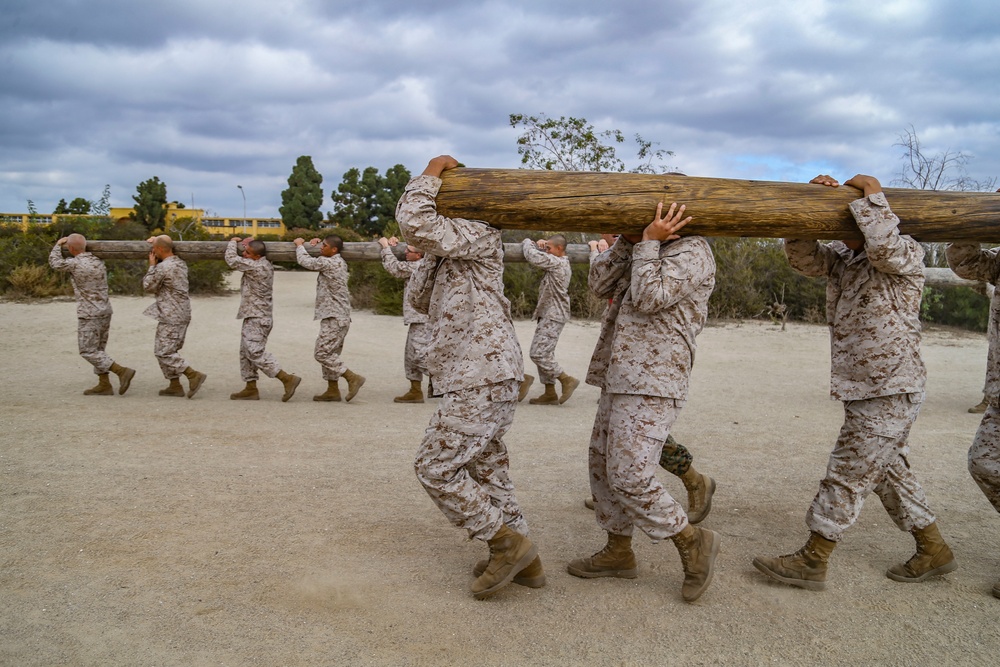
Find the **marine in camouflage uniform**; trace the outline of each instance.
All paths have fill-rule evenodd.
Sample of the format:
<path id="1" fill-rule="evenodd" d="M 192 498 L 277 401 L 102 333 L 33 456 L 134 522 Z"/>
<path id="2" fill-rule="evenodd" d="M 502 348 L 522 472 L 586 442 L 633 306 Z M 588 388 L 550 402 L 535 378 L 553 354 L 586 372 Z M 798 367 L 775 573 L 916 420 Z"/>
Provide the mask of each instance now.
<path id="1" fill-rule="evenodd" d="M 272 313 L 273 305 L 272 299 L 274 267 L 266 257 L 266 246 L 260 241 L 248 239 L 244 242 L 243 257 L 237 254 L 238 237 L 228 243 L 223 257 L 230 268 L 241 272 L 241 301 L 237 319 L 243 319 L 241 335 L 240 360 L 241 376 L 246 384 L 244 389 L 230 395 L 231 400 L 259 400 L 259 394 L 256 384 L 259 370 L 269 377 L 279 379 L 284 386 L 283 402 L 287 402 L 294 394 L 301 378 L 283 371 L 274 356 L 266 351 L 266 343 L 273 325 Z"/>
<path id="2" fill-rule="evenodd" d="M 986 409 L 968 454 L 968 468 L 972 477 L 994 508 L 1000 513 L 1000 336 L 997 332 L 1000 324 L 1000 290 L 994 290 L 991 300 L 986 386 L 985 391 Z M 949 266 L 959 277 L 986 283 L 996 286 L 1000 280 L 1000 248 L 981 249 L 978 243 L 955 243 L 947 246 L 946 253 Z M 1000 598 L 1000 580 L 993 587 L 993 595 Z"/>
<path id="3" fill-rule="evenodd" d="M 424 403 L 422 384 L 423 376 L 428 374 L 426 363 L 427 350 L 430 343 L 430 328 L 427 324 L 427 315 L 416 310 L 412 305 L 410 295 L 411 288 L 410 277 L 423 259 L 423 254 L 413 246 L 407 244 L 404 261 L 397 260 L 391 248 L 398 244 L 398 240 L 394 237 L 379 239 L 382 265 L 389 274 L 405 281 L 403 300 L 403 322 L 408 328 L 404 352 L 404 373 L 410 384 L 409 390 L 402 395 L 394 398 L 395 403 Z M 432 392 L 429 379 L 428 388 L 428 396 Z"/>
<path id="4" fill-rule="evenodd" d="M 662 218 L 662 203 L 643 235 L 621 235 L 608 251 L 592 258 L 588 286 L 597 297 L 613 299 L 605 313 L 586 381 L 602 390 L 590 442 L 589 466 L 591 490 L 596 502 L 595 517 L 609 539 L 605 548 L 592 556 L 572 561 L 567 568 L 574 576 L 635 578 L 638 569 L 630 541 L 636 527 L 655 542 L 671 538 L 680 552 L 685 578 L 681 596 L 687 601 L 696 600 L 710 584 L 721 538 L 714 532 L 690 525 L 686 513 L 656 478 L 656 469 L 666 438 L 687 397 L 697 338 L 707 318 L 707 304 L 715 283 L 715 262 L 707 240 L 696 236 L 680 238 L 675 233 L 690 220 L 675 203 Z"/>
<path id="5" fill-rule="evenodd" d="M 338 235 L 329 235 L 323 240 L 315 238 L 310 241 L 311 246 L 320 245 L 320 257 L 311 257 L 305 248 L 303 238 L 295 239 L 297 263 L 307 269 L 319 272 L 317 280 L 314 320 L 321 320 L 320 331 L 315 344 L 314 357 L 321 365 L 323 379 L 327 380 L 327 391 L 313 397 L 313 401 L 341 401 L 338 380 L 343 376 L 348 382 L 347 402 L 351 401 L 365 382 L 365 378 L 351 371 L 341 359 L 344 341 L 349 330 L 351 308 L 348 284 L 348 267 L 340 253 L 343 247 L 343 240 Z"/>
<path id="6" fill-rule="evenodd" d="M 865 240 L 824 243 L 786 238 L 785 250 L 791 266 L 803 276 L 827 276 L 827 319 L 831 333 L 831 396 L 843 402 L 846 417 L 828 464 L 826 475 L 806 515 L 810 536 L 805 546 L 794 554 L 772 558 L 754 558 L 754 566 L 774 579 L 811 590 L 825 589 L 827 563 L 832 550 L 859 515 L 865 498 L 874 490 L 898 529 L 913 533 L 918 551 L 908 562 L 890 567 L 886 575 L 897 581 L 913 582 L 957 568 L 950 550 L 941 537 L 923 491 L 910 469 L 907 436 L 923 402 L 926 373 L 920 353 L 921 326 L 919 316 L 923 285 L 923 250 L 916 240 L 898 233 L 898 217 L 892 212 L 876 178 L 859 174 L 845 183 L 862 191 L 864 195 L 850 204 L 850 210 Z M 840 185 L 829 176 L 819 176 L 811 182 L 832 187 Z"/>
<path id="7" fill-rule="evenodd" d="M 531 586 L 544 586 L 545 577 L 510 480 L 508 452 L 502 438 L 512 424 L 523 367 L 522 355 L 512 323 L 510 305 L 503 292 L 503 249 L 500 231 L 481 221 L 448 218 L 437 214 L 435 200 L 443 171 L 459 165 L 450 155 L 432 159 L 423 173 L 410 181 L 397 205 L 396 217 L 405 240 L 426 255 L 411 276 L 411 304 L 427 313 L 431 336 L 426 365 L 442 398 L 415 457 L 415 472 L 420 483 L 447 518 L 474 538 L 489 543 L 490 560 L 476 564 L 472 593 L 477 598 L 487 597 L 512 581 Z"/>
<path id="8" fill-rule="evenodd" d="M 565 324 L 570 318 L 570 299 L 568 291 L 571 279 L 571 270 L 569 259 L 565 256 L 566 240 L 562 235 L 556 235 L 546 241 L 537 242 L 526 238 L 521 242 L 525 259 L 531 266 L 543 270 L 544 274 L 539 288 L 538 301 L 532 318 L 538 322 L 528 355 L 538 368 L 539 378 L 544 386 L 544 393 L 530 400 L 531 404 L 563 404 L 569 399 L 579 384 L 577 379 L 565 373 L 555 358 L 555 349 Z M 560 382 L 561 395 L 557 396 L 555 390 L 556 381 Z"/>
<path id="9" fill-rule="evenodd" d="M 48 260 L 50 266 L 55 270 L 70 273 L 77 304 L 79 354 L 92 365 L 98 377 L 98 384 L 84 391 L 84 395 L 114 395 L 109 379 L 109 373 L 114 372 L 119 378 L 119 396 L 127 391 L 135 374 L 135 370 L 117 364 L 105 351 L 109 336 L 110 324 L 113 311 L 109 299 L 106 268 L 103 261 L 86 250 L 86 238 L 78 233 L 59 239 L 50 252 Z M 62 245 L 66 245 L 71 256 L 67 260 L 62 257 Z"/>
<path id="10" fill-rule="evenodd" d="M 687 448 L 675 440 L 672 434 L 668 434 L 659 457 L 659 465 L 668 472 L 680 478 L 685 487 L 688 497 L 687 515 L 689 524 L 698 524 L 706 518 L 711 510 L 713 497 L 716 489 L 716 483 L 714 479 L 697 471 L 693 464 L 693 456 Z M 613 244 L 618 235 L 607 235 L 603 242 L 589 241 L 591 265 L 600 254 L 608 249 L 608 240 Z M 591 496 L 584 500 L 585 507 L 593 510 L 596 506 L 596 499 Z"/>
<path id="11" fill-rule="evenodd" d="M 144 291 L 155 295 L 155 301 L 142 313 L 158 321 L 154 342 L 154 354 L 164 376 L 169 382 L 168 388 L 159 391 L 160 396 L 193 397 L 206 378 L 205 374 L 195 370 L 178 354 L 183 345 L 191 318 L 191 308 L 189 294 L 188 268 L 185 262 L 173 253 L 173 243 L 169 236 L 161 235 L 146 240 L 151 244 L 148 269 L 143 279 Z M 182 374 L 188 378 L 190 388 L 186 395 L 179 379 Z"/>

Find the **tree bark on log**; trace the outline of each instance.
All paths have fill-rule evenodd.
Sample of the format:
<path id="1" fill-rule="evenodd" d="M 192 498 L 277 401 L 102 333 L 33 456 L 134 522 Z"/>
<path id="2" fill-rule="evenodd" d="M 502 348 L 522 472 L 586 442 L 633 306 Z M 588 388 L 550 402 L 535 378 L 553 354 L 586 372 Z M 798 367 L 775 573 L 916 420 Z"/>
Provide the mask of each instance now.
<path id="1" fill-rule="evenodd" d="M 658 202 L 686 204 L 686 214 L 695 217 L 683 233 L 710 236 L 859 240 L 861 236 L 847 205 L 861 196 L 857 189 L 841 185 L 837 188 L 808 184 L 642 174 L 458 168 L 444 172 L 442 186 L 436 200 L 439 212 L 449 217 L 484 220 L 497 228 L 590 233 L 640 233 L 652 219 Z M 1000 242 L 1000 194 L 887 188 L 885 192 L 891 208 L 900 217 L 900 231 L 920 241 L 959 241 Z"/>

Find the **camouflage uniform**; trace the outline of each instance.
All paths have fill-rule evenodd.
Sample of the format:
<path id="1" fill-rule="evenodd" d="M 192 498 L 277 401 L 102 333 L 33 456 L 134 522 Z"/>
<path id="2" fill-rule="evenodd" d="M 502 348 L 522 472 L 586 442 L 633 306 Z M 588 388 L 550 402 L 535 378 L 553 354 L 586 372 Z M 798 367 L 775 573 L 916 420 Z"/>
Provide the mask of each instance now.
<path id="1" fill-rule="evenodd" d="M 339 253 L 329 257 L 321 256 L 312 258 L 303 246 L 296 246 L 296 260 L 298 264 L 311 271 L 318 271 L 314 319 L 321 321 L 320 331 L 315 344 L 314 357 L 321 366 L 323 380 L 336 381 L 343 375 L 347 368 L 340 356 L 351 321 L 350 315 L 351 311 L 350 298 L 348 287 L 348 269 L 346 263 Z"/>
<path id="2" fill-rule="evenodd" d="M 189 365 L 178 353 L 184 343 L 187 329 L 191 319 L 191 308 L 189 296 L 188 268 L 185 262 L 174 254 L 149 268 L 143 279 L 143 287 L 146 292 L 154 294 L 157 299 L 142 313 L 158 321 L 154 342 L 154 354 L 166 379 L 171 380 L 178 378 Z"/>
<path id="3" fill-rule="evenodd" d="M 672 474 L 679 477 L 684 475 L 693 465 L 693 456 L 685 446 L 677 442 L 670 433 L 668 434 L 659 458 L 659 465 Z M 589 261 L 592 265 L 594 260 L 601 254 L 596 250 L 591 249 L 589 256 Z"/>
<path id="4" fill-rule="evenodd" d="M 603 317 L 600 335 L 588 370 L 587 383 L 601 388 L 602 392 L 592 433 L 589 454 L 591 490 L 596 502 L 596 517 L 600 526 L 610 534 L 631 536 L 636 526 L 656 542 L 674 536 L 688 525 L 686 513 L 657 480 L 655 473 L 665 440 L 686 399 L 696 346 L 695 339 L 707 317 L 707 303 L 714 287 L 715 263 L 710 247 L 703 238 L 693 236 L 667 242 L 646 241 L 633 245 L 621 236 L 608 251 L 592 257 L 588 286 L 596 296 L 613 299 Z"/>
<path id="5" fill-rule="evenodd" d="M 70 273 L 77 305 L 79 355 L 93 365 L 95 374 L 101 375 L 109 372 L 114 360 L 105 353 L 113 310 L 109 300 L 106 268 L 104 262 L 89 252 L 83 252 L 73 257 L 64 259 L 62 255 L 63 247 L 57 244 L 51 250 L 48 258 L 49 264 L 53 269 Z"/>
<path id="6" fill-rule="evenodd" d="M 524 256 L 529 264 L 545 271 L 540 285 L 537 305 L 532 318 L 538 321 L 529 352 L 530 359 L 537 365 L 540 381 L 544 384 L 554 384 L 563 371 L 555 359 L 555 349 L 565 324 L 570 318 L 570 300 L 568 290 L 571 278 L 571 269 L 568 257 L 559 257 L 540 250 L 531 239 L 523 239 L 522 244 Z"/>
<path id="7" fill-rule="evenodd" d="M 266 343 L 273 324 L 272 314 L 273 306 L 272 298 L 274 267 L 265 256 L 255 260 L 240 257 L 237 253 L 237 243 L 231 239 L 226 248 L 224 258 L 230 268 L 243 273 L 241 281 L 241 304 L 236 318 L 243 318 L 240 353 L 241 376 L 244 382 L 257 381 L 259 370 L 272 379 L 282 370 L 275 357 L 266 351 Z"/>
<path id="8" fill-rule="evenodd" d="M 826 475 L 806 515 L 808 529 L 836 543 L 857 518 L 867 495 L 874 490 L 897 527 L 908 532 L 924 528 L 935 522 L 920 485 L 909 469 L 907 437 L 923 401 L 926 372 L 920 353 L 921 326 L 919 316 L 923 284 L 923 249 L 912 238 L 898 234 L 898 220 L 881 192 L 851 202 L 850 209 L 865 238 L 865 248 L 856 254 L 840 241 L 827 244 L 803 240 L 785 240 L 785 250 L 792 268 L 806 276 L 827 276 L 827 319 L 831 333 L 831 396 L 844 403 L 845 420 L 829 461 Z"/>
<path id="9" fill-rule="evenodd" d="M 442 180 L 424 175 L 411 179 L 397 205 L 396 218 L 407 241 L 426 255 L 411 277 L 410 303 L 427 314 L 432 338 L 426 365 L 443 398 L 425 433 L 414 464 L 417 478 L 451 523 L 468 531 L 471 537 L 484 540 L 493 538 L 504 524 L 523 535 L 529 531 L 515 497 L 509 474 L 509 460 L 502 438 L 512 422 L 523 371 L 522 353 L 511 320 L 509 301 L 503 295 L 503 249 L 500 231 L 480 221 L 446 218 L 437 214 L 435 200 Z"/>
<path id="10" fill-rule="evenodd" d="M 984 392 L 988 405 L 968 454 L 968 466 L 971 475 L 996 510 L 1000 513 L 1000 337 L 997 332 L 1000 324 L 1000 290 L 994 290 L 991 301 L 986 386 Z M 949 265 L 956 274 L 963 278 L 988 283 L 996 286 L 1000 278 L 1000 248 L 981 250 L 977 243 L 954 243 L 947 248 L 946 253 Z"/>
<path id="11" fill-rule="evenodd" d="M 403 323 L 408 326 L 408 330 L 404 353 L 404 370 L 407 380 L 421 382 L 423 375 L 427 374 L 426 359 L 427 349 L 430 343 L 430 329 L 427 323 L 427 314 L 418 312 L 412 305 L 410 294 L 411 288 L 410 277 L 422 260 L 415 262 L 397 260 L 390 247 L 381 248 L 381 260 L 384 268 L 390 275 L 406 281 L 403 298 Z"/>

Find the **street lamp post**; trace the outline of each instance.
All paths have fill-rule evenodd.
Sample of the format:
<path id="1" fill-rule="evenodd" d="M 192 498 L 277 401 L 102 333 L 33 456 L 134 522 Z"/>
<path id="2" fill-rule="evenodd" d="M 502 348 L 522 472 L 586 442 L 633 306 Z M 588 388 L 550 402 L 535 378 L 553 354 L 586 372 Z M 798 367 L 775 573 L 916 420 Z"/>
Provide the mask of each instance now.
<path id="1" fill-rule="evenodd" d="M 242 186 L 238 184 L 236 188 L 240 189 L 243 200 L 243 230 L 245 233 L 247 220 L 246 219 L 246 201 L 245 192 Z"/>

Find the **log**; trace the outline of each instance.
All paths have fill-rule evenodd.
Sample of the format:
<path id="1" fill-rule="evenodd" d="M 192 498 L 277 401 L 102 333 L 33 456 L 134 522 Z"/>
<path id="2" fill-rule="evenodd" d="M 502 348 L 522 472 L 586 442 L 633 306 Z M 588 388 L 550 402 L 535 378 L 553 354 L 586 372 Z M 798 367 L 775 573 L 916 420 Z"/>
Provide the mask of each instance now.
<path id="1" fill-rule="evenodd" d="M 861 235 L 847 206 L 861 195 L 857 189 L 841 185 L 837 188 L 808 184 L 642 174 L 458 168 L 445 172 L 437 201 L 438 211 L 446 216 L 483 220 L 498 228 L 596 233 L 639 233 L 653 218 L 658 201 L 683 203 L 694 218 L 684 233 L 711 236 L 860 240 Z M 974 241 L 1000 244 L 1000 194 L 886 188 L 886 195 L 891 207 L 901 220 L 900 231 L 924 242 Z"/>

